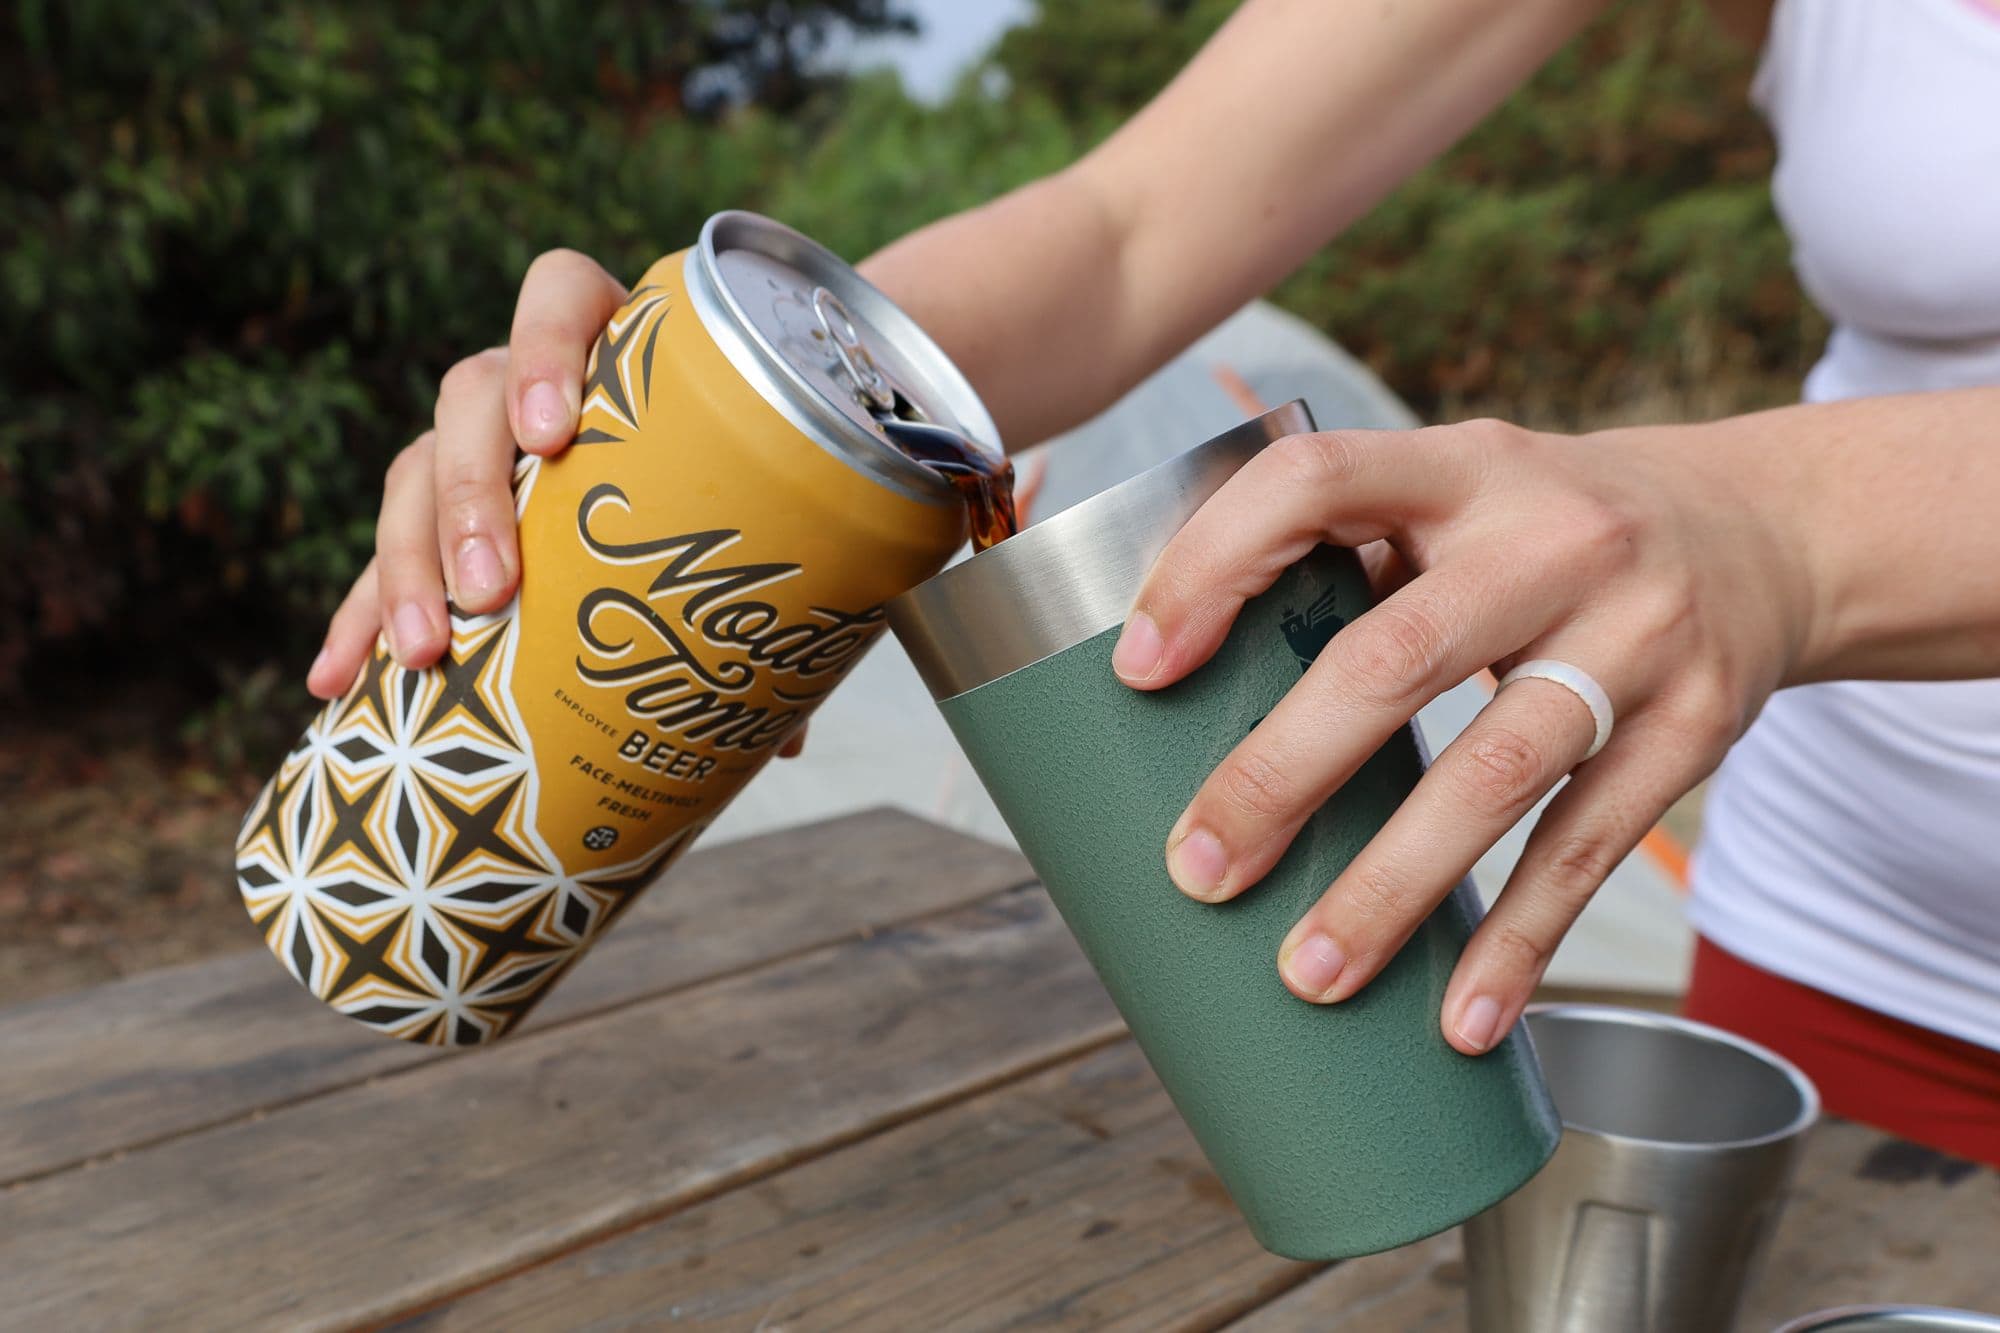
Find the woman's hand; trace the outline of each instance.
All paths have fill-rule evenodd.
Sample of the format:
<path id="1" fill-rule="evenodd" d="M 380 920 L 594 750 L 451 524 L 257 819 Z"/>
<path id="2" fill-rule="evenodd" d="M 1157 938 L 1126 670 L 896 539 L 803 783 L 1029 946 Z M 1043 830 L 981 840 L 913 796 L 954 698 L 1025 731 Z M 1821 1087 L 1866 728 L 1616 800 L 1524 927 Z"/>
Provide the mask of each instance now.
<path id="1" fill-rule="evenodd" d="M 318 698 L 332 699 L 347 691 L 381 631 L 398 663 L 414 669 L 435 663 L 450 642 L 446 599 L 472 615 L 496 610 L 511 598 L 521 573 L 511 481 L 518 448 L 547 457 L 563 450 L 577 431 L 584 369 L 592 343 L 626 296 L 625 289 L 595 262 L 574 251 L 554 250 L 537 257 L 524 277 L 508 346 L 478 353 L 455 364 L 441 381 L 432 428 L 399 453 L 388 471 L 376 535 L 376 553 L 334 615 L 323 647 L 308 673 L 308 687 Z"/>
<path id="2" fill-rule="evenodd" d="M 1187 676 L 1211 656 L 1243 603 L 1319 542 L 1362 548 L 1381 602 L 1337 634 L 1297 685 L 1208 778 L 1167 838 L 1167 869 L 1183 892 L 1207 902 L 1246 892 L 1273 866 L 1307 818 L 1425 703 L 1485 668 L 1550 657 L 1577 665 L 1605 687 L 1616 724 L 1603 752 L 1583 763 L 1596 731 L 1587 705 L 1566 687 L 1528 678 L 1504 690 L 1436 760 L 1411 796 L 1283 942 L 1277 962 L 1288 988 L 1310 1002 L 1342 1001 L 1367 984 L 1485 851 L 1565 775 L 1575 774 L 1542 816 L 1502 894 L 1466 949 L 1444 1000 L 1443 1031 L 1461 1052 L 1488 1050 L 1519 1016 L 1559 941 L 1594 891 L 1674 800 L 1706 776 L 1799 659 L 1810 632 L 1811 588 L 1779 495 L 1742 477 L 1755 456 L 1703 427 L 1625 430 L 1575 439 L 1482 421 L 1412 432 L 1333 432 L 1293 437 L 1268 448 L 1211 499 L 1167 547 L 1143 587 L 1114 654 L 1114 669 L 1132 687 L 1155 690 Z"/>

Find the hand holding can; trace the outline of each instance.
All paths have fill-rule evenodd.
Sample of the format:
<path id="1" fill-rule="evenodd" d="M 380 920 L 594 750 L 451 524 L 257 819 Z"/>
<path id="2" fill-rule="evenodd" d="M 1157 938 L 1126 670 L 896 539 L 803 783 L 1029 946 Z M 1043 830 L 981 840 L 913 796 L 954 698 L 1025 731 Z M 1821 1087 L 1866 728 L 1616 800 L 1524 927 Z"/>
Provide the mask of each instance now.
<path id="1" fill-rule="evenodd" d="M 827 251 L 771 222 L 736 212 L 711 219 L 697 246 L 657 262 L 613 317 L 590 358 L 575 441 L 559 459 L 524 458 L 516 475 L 522 578 L 513 601 L 485 615 L 452 614 L 450 647 L 435 668 L 407 671 L 381 641 L 350 691 L 323 709 L 252 807 L 238 843 L 238 885 L 269 946 L 296 978 L 337 1009 L 394 1035 L 438 1044 L 474 1044 L 507 1032 L 778 749 L 882 630 L 881 603 L 937 570 L 965 536 L 964 506 L 951 484 L 889 443 L 878 399 L 970 439 L 994 439 L 992 423 L 962 377 L 907 317 Z"/>

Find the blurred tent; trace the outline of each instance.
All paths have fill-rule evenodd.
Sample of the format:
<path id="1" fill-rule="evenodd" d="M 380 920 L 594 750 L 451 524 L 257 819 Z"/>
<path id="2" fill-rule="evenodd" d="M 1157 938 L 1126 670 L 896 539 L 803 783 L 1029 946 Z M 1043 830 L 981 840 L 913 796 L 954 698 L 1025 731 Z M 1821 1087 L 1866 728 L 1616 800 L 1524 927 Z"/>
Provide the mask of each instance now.
<path id="1" fill-rule="evenodd" d="M 1043 519 L 1228 428 L 1265 406 L 1303 397 L 1322 427 L 1406 428 L 1419 423 L 1368 370 L 1306 323 L 1260 301 L 1242 310 L 1091 422 L 1033 451 L 1023 467 L 1046 467 L 1031 517 Z M 1014 842 L 899 646 L 886 635 L 813 719 L 804 756 L 771 764 L 721 817 L 703 841 L 714 844 L 885 803 L 1008 846 Z M 1673 994 L 1684 988 L 1693 942 L 1679 903 L 1676 857 L 1643 849 L 1625 861 L 1584 913 L 1549 968 L 1548 983 L 1568 988 Z M 1485 703 L 1491 683 L 1474 680 L 1451 691 L 1422 712 L 1420 723 L 1433 753 L 1441 752 Z M 1504 883 L 1538 814 L 1538 806 L 1476 866 L 1473 876 L 1489 903 Z"/>

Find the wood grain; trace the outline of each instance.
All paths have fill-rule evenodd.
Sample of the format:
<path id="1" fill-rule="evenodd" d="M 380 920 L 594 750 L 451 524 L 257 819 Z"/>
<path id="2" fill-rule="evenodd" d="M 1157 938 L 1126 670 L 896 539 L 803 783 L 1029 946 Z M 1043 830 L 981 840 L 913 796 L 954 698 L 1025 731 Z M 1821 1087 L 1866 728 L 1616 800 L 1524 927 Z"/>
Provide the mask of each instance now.
<path id="1" fill-rule="evenodd" d="M 1464 1333 L 1467 1326 L 1464 1274 L 1458 1230 L 1390 1251 L 1340 1263 L 1227 1326 L 1230 1333 L 1389 1333 Z"/>
<path id="2" fill-rule="evenodd" d="M 833 1330 L 864 1329 L 986 1330 L 1023 1325 L 1050 1330 L 1164 1330 L 1208 1328 L 1307 1278 L 1315 1267 L 1272 1257 L 1257 1246 L 1134 1045 L 1120 1044 L 972 1100 L 468 1295 L 396 1326 L 400 1333 L 503 1329 Z"/>
<path id="3" fill-rule="evenodd" d="M 322 1006 L 260 948 L 227 958 L 170 969 L 0 1012 L 0 1183 L 20 1179 L 446 1057 L 434 1049 L 387 1039 Z M 643 897 L 525 1025 L 524 1034 L 861 932 L 963 904 L 1032 878 L 1020 855 L 886 808 L 693 854 Z"/>
<path id="4" fill-rule="evenodd" d="M 578 1023 L 524 1034 L 487 1051 L 326 1095 L 268 1116 L 185 1137 L 103 1164 L 38 1180 L 0 1195 L 0 1271 L 8 1274 L 6 1315 L 38 1328 L 336 1327 L 383 1319 L 748 1180 L 1114 1038 L 1123 1027 L 1040 889 L 1029 889 Z"/>
<path id="5" fill-rule="evenodd" d="M 1820 1309 L 1855 1303 L 1919 1303 L 2000 1313 L 2000 1172 L 1932 1152 L 1851 1122 L 1831 1120 L 1817 1127 L 1808 1143 L 1795 1190 L 1782 1215 L 1769 1257 L 1751 1288 L 1740 1324 L 1744 1329 L 1763 1329 Z"/>
<path id="6" fill-rule="evenodd" d="M 1016 855 L 887 811 L 694 856 L 642 904 L 527 1029 L 490 1050 L 450 1057 L 384 1040 L 323 1010 L 259 951 L 0 1013 L 0 1168 L 21 1179 L 0 1193 L 0 1327 L 109 1329 L 394 1326 L 406 1333 L 469 1329 L 1101 1329 L 1462 1333 L 1465 1277 L 1456 1233 L 1320 1271 L 1265 1255 L 1250 1238 L 1048 904 Z M 1746 1331 L 1836 1303 L 1901 1300 L 2000 1310 L 2000 1175 L 1834 1120 L 1815 1130 L 1772 1251 L 1746 1303 Z"/>
<path id="7" fill-rule="evenodd" d="M 1866 1127 L 1836 1119 L 1814 1129 L 1769 1254 L 1748 1291 L 1738 1328 L 1763 1331 L 1816 1310 L 1859 1303 L 1915 1303 L 2000 1313 L 2000 1174 L 1893 1139 Z M 1421 1330 L 1425 1333 L 1462 1333 L 1466 1326 L 1464 1278 L 1456 1233 L 1416 1246 L 1343 1264 L 1234 1326 L 1232 1333 L 1282 1333 L 1292 1329 Z"/>

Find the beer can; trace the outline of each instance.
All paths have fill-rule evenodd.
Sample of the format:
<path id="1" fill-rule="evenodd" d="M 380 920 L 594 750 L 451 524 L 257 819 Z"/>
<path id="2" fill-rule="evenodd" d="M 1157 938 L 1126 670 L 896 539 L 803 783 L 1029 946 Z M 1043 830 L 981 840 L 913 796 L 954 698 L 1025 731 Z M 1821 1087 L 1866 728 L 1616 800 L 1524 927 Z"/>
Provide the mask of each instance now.
<path id="1" fill-rule="evenodd" d="M 298 981 L 340 1012 L 398 1038 L 470 1046 L 508 1032 L 744 786 L 881 633 L 884 602 L 939 570 L 965 536 L 965 507 L 948 482 L 888 443 L 881 422 L 892 417 L 931 422 L 998 447 L 994 425 L 963 376 L 906 314 L 826 249 L 765 217 L 730 211 L 709 219 L 696 245 L 655 262 L 596 343 L 587 370 L 579 433 L 561 456 L 523 459 L 515 478 L 523 573 L 516 599 L 493 615 L 452 614 L 449 654 L 433 669 L 403 671 L 380 640 L 353 689 L 319 713 L 248 812 L 237 845 L 238 887 L 269 948 Z"/>

